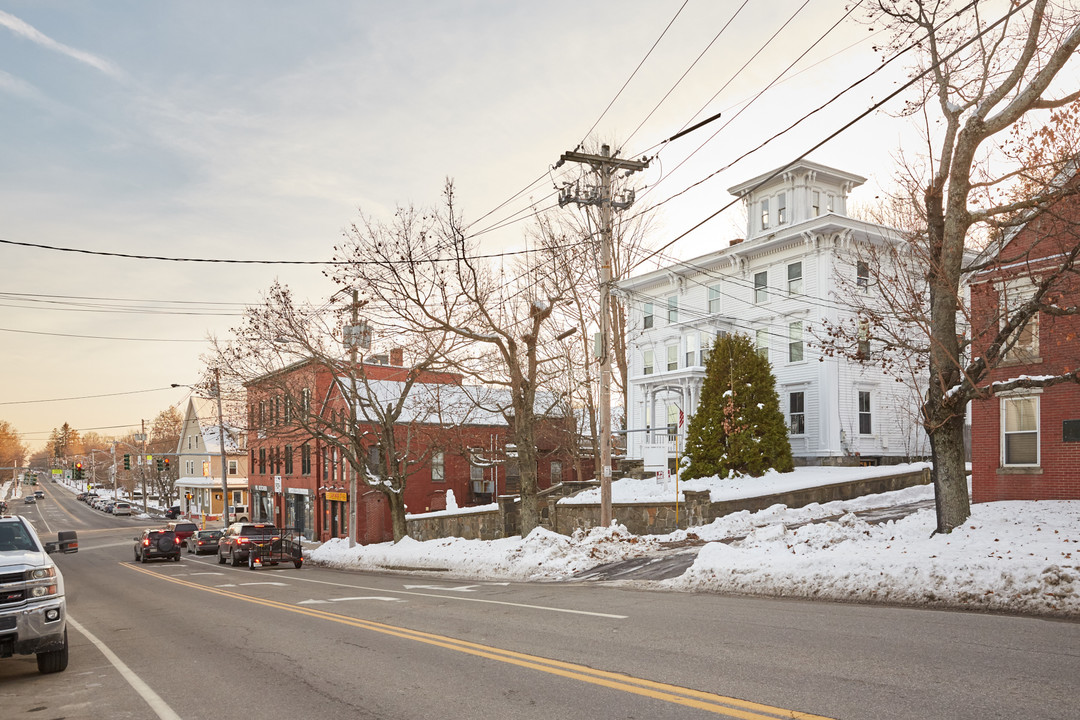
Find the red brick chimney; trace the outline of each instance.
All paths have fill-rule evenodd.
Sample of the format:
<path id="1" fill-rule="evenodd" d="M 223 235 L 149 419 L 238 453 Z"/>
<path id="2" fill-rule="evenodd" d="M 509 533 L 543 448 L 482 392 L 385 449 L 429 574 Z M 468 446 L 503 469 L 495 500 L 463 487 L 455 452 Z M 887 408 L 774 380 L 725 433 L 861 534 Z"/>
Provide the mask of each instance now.
<path id="1" fill-rule="evenodd" d="M 390 350 L 389 365 L 397 367 L 402 367 L 404 363 L 403 356 L 403 348 L 397 347 Z"/>

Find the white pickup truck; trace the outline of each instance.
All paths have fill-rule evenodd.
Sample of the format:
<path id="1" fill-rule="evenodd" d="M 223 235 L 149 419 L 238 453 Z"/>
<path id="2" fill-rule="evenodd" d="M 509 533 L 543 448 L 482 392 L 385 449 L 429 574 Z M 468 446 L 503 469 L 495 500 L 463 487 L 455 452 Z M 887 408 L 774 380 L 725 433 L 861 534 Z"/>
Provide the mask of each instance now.
<path id="1" fill-rule="evenodd" d="M 75 531 L 60 531 L 56 542 L 42 543 L 30 523 L 20 516 L 0 516 L 0 657 L 35 654 L 39 671 L 43 673 L 63 672 L 68 663 L 67 619 L 63 577 L 49 555 L 54 552 L 74 553 L 79 549 Z"/>

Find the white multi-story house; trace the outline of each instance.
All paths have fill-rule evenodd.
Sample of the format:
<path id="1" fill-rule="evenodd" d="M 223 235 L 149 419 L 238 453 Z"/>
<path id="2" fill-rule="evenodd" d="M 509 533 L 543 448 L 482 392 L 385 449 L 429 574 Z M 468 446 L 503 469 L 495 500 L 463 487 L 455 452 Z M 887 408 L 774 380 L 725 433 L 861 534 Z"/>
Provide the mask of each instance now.
<path id="1" fill-rule="evenodd" d="M 928 446 L 918 418 L 918 392 L 883 372 L 874 362 L 869 339 L 864 362 L 826 353 L 814 341 L 826 321 L 837 323 L 854 315 L 835 293 L 841 274 L 847 274 L 857 292 L 875 293 L 866 262 L 853 259 L 856 244 L 896 242 L 896 231 L 846 216 L 848 192 L 865 182 L 865 178 L 805 160 L 753 179 L 728 189 L 744 200 L 748 211 L 747 237 L 715 252 L 619 282 L 617 291 L 629 306 L 628 337 L 629 375 L 627 457 L 642 458 L 645 446 L 667 442 L 672 459 L 677 434 L 680 448 L 691 417 L 698 405 L 708 351 L 718 333 L 748 334 L 771 364 L 782 409 L 788 422 L 791 447 L 797 464 L 886 464 L 926 454 Z"/>
<path id="2" fill-rule="evenodd" d="M 224 511 L 222 484 L 222 460 L 220 438 L 221 434 L 213 401 L 198 402 L 193 397 L 188 403 L 177 448 L 178 472 L 176 488 L 182 513 L 192 518 L 209 520 L 220 518 Z M 234 513 L 237 519 L 251 517 L 248 507 L 248 463 L 244 436 L 229 424 L 225 424 L 225 473 L 231 517 Z"/>

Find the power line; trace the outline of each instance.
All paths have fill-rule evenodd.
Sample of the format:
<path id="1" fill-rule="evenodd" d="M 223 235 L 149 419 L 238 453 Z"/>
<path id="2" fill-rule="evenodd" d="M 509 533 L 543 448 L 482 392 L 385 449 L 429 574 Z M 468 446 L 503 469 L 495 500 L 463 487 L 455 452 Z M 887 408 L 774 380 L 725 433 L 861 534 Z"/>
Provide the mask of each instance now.
<path id="1" fill-rule="evenodd" d="M 125 341 L 168 342 L 179 342 L 198 343 L 207 342 L 204 340 L 175 339 L 167 338 L 142 338 L 120 337 L 113 337 L 73 334 L 55 333 L 4 328 L 0 328 L 0 331 L 24 334 L 59 337 L 106 340 Z"/>
<path id="2" fill-rule="evenodd" d="M 80 396 L 33 400 L 0 402 L 0 405 L 11 405 L 32 404 L 92 399 L 110 397 L 157 392 L 164 390 L 170 390 L 170 387 L 142 390 Z"/>
<path id="3" fill-rule="evenodd" d="M 804 159 L 811 153 L 824 145 L 920 81 L 933 69 L 927 68 L 877 102 L 779 169 L 775 170 L 746 192 L 753 192 L 781 174 L 786 168 Z M 1007 20 L 1030 4 L 1034 0 L 1028 0 L 1012 7 L 1007 13 L 963 43 L 942 58 L 942 63 L 946 62 L 1000 24 Z M 638 266 L 661 253 L 676 242 L 713 219 L 737 203 L 742 198 L 735 198 L 687 230 L 681 233 L 639 261 Z M 738 162 L 788 130 L 784 130 L 756 147 L 748 151 L 733 162 Z M 943 25 L 974 4 L 973 2 L 944 22 Z M 919 44 L 914 43 L 900 52 L 904 52 Z M 729 168 L 735 163 L 729 163 L 725 168 Z"/>

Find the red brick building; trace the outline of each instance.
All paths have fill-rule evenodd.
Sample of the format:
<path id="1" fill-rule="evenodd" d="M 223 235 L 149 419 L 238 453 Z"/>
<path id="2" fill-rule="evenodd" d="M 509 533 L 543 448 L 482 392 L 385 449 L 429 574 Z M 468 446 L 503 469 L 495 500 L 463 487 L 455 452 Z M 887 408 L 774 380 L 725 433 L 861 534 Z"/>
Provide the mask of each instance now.
<path id="1" fill-rule="evenodd" d="M 299 412 L 331 417 L 348 417 L 348 404 L 326 367 L 306 360 L 247 384 L 249 423 L 249 483 L 252 518 L 302 530 L 304 535 L 322 540 L 349 536 L 348 495 L 353 469 L 339 448 L 300 427 Z M 468 406 L 476 388 L 463 385 L 460 374 L 424 372 L 415 386 L 439 398 L 438 423 L 432 415 L 404 417 L 395 428 L 395 441 L 401 448 L 408 440 L 410 456 L 417 460 L 407 480 L 403 499 L 410 513 L 445 509 L 450 491 L 459 507 L 491 503 L 499 495 L 518 493 L 520 480 L 514 460 L 505 455 L 509 427 L 500 414 Z M 364 544 L 392 540 L 391 510 L 384 494 L 358 478 L 356 540 Z M 546 421 L 537 435 L 539 449 L 538 484 L 541 489 L 572 476 L 572 457 L 559 421 Z M 364 374 L 370 387 L 384 386 L 389 398 L 400 397 L 400 386 L 408 372 L 399 349 L 388 356 L 387 364 L 365 363 Z M 375 428 L 361 419 L 356 430 L 361 437 L 368 432 L 374 441 L 366 447 L 371 468 L 376 467 L 379 448 L 374 442 Z M 470 461 L 475 455 L 498 462 L 485 468 Z"/>
<path id="2" fill-rule="evenodd" d="M 1042 388 L 1020 388 L 972 403 L 972 498 L 975 503 L 1005 500 L 1080 499 L 1080 385 L 1069 382 Z M 1061 200 L 1050 210 L 1020 228 L 1002 247 L 993 266 L 977 275 L 971 282 L 973 358 L 986 351 L 990 337 L 1018 305 L 1030 299 L 1035 286 L 1068 263 L 1080 244 L 1080 195 Z M 986 384 L 1028 377 L 1052 376 L 1075 371 L 1080 363 L 1080 316 L 1042 312 L 1033 317 L 1001 364 L 989 372 Z M 1080 307 L 1080 278 L 1075 267 L 1047 295 L 1058 308 Z"/>

